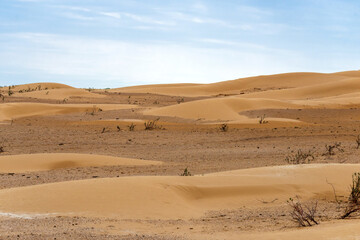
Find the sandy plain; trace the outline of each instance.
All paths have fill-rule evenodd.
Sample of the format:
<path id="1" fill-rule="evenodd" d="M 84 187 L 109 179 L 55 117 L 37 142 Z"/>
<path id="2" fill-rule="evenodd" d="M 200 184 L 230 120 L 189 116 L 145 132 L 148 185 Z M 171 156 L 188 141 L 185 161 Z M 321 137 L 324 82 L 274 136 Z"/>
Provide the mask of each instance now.
<path id="1" fill-rule="evenodd" d="M 360 172 L 359 153 L 355 139 L 360 133 L 360 71 L 349 71 L 329 74 L 313 73 L 292 73 L 239 79 L 211 84 L 171 84 L 140 86 L 114 89 L 80 89 L 57 83 L 37 83 L 1 88 L 0 111 L 0 146 L 4 150 L 0 155 L 0 239 L 306 239 L 359 239 L 360 220 L 357 214 L 346 220 L 339 219 L 344 210 L 353 172 Z M 305 204 L 318 203 L 317 217 L 320 225 L 304 228 L 292 220 L 287 202 L 290 197 L 299 199 Z M 286 156 L 296 153 L 299 149 L 311 152 L 315 159 L 310 164 L 290 165 L 285 161 Z M 340 142 L 342 151 L 335 150 L 335 155 L 327 156 L 325 146 Z M 157 126 L 152 130 L 145 130 L 144 123 L 156 120 Z M 180 176 L 186 167 L 193 176 Z M 228 131 L 220 130 L 221 124 L 227 124 Z M 266 123 L 259 124 L 260 116 L 265 116 Z M 334 188 L 339 203 L 335 201 Z M 133 131 L 128 127 L 134 125 Z"/>

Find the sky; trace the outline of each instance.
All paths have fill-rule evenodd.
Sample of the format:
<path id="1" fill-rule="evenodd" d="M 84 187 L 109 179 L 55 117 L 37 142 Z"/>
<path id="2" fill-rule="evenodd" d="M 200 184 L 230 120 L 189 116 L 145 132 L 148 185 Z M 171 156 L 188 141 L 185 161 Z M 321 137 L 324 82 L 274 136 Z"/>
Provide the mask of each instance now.
<path id="1" fill-rule="evenodd" d="M 12 85 L 36 82 L 57 82 L 79 87 L 111 88 L 134 85 L 162 83 L 209 83 L 251 76 L 289 72 L 333 72 L 360 69 L 360 1 L 354 0 L 165 0 L 0 0 L 0 85 Z"/>

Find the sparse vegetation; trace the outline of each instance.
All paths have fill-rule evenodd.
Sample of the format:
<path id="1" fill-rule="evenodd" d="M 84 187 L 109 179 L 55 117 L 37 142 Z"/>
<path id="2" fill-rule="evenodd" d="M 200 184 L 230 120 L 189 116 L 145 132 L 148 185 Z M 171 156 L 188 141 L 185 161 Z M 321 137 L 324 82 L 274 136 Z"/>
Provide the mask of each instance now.
<path id="1" fill-rule="evenodd" d="M 359 149 L 360 145 L 360 134 L 356 137 L 357 149 Z"/>
<path id="2" fill-rule="evenodd" d="M 318 225 L 318 221 L 315 220 L 315 214 L 316 216 L 318 202 L 317 201 L 308 205 L 303 205 L 298 198 L 297 198 L 296 202 L 294 199 L 290 198 L 287 202 L 290 207 L 291 207 L 292 211 L 291 211 L 290 215 L 295 222 L 299 223 L 300 226 L 304 227 L 309 226 L 313 226 L 314 224 Z"/>
<path id="3" fill-rule="evenodd" d="M 338 152 L 344 152 L 344 150 L 341 146 L 341 145 L 342 144 L 337 142 L 332 145 L 325 145 L 326 151 L 323 155 L 326 156 L 330 156 L 335 155 L 335 150 L 338 150 Z"/>
<path id="4" fill-rule="evenodd" d="M 345 209 L 344 214 L 340 217 L 343 219 L 347 218 L 348 217 L 352 214 L 356 212 L 360 211 L 360 172 L 356 173 L 354 173 L 352 177 L 352 182 L 351 189 L 348 200 L 347 206 Z"/>
<path id="5" fill-rule="evenodd" d="M 223 132 L 227 132 L 229 128 L 227 124 L 226 125 L 225 123 L 221 125 L 219 129 Z"/>
<path id="6" fill-rule="evenodd" d="M 266 116 L 265 113 L 262 117 L 261 115 L 259 121 L 260 124 L 264 124 L 269 123 L 267 122 L 269 121 L 265 120 Z"/>
<path id="7" fill-rule="evenodd" d="M 4 151 L 4 150 L 3 146 L 0 146 L 0 153 L 3 153 Z"/>
<path id="8" fill-rule="evenodd" d="M 186 167 L 183 172 L 183 173 L 180 174 L 180 176 L 192 176 L 191 172 L 189 171 L 187 167 Z"/>
<path id="9" fill-rule="evenodd" d="M 149 130 L 160 129 L 161 127 L 162 126 L 158 126 L 157 123 L 160 118 L 158 118 L 154 120 L 150 120 L 144 123 L 145 129 L 145 130 Z"/>
<path id="10" fill-rule="evenodd" d="M 14 94 L 13 90 L 12 92 L 10 85 L 8 88 L 8 96 L 10 96 Z"/>
<path id="11" fill-rule="evenodd" d="M 184 98 L 180 98 L 182 99 L 177 99 L 177 103 L 179 104 L 184 102 Z"/>
<path id="12" fill-rule="evenodd" d="M 134 131 L 136 125 L 135 125 L 132 123 L 129 125 L 128 126 L 129 131 Z"/>
<path id="13" fill-rule="evenodd" d="M 285 161 L 290 164 L 304 164 L 309 163 L 314 160 L 316 159 L 311 151 L 305 152 L 303 152 L 300 148 L 297 152 L 297 153 L 286 156 Z"/>
<path id="14" fill-rule="evenodd" d="M 99 108 L 95 105 L 93 105 L 93 107 L 90 113 L 90 115 L 94 116 L 97 112 L 101 112 L 102 110 L 103 109 Z"/>

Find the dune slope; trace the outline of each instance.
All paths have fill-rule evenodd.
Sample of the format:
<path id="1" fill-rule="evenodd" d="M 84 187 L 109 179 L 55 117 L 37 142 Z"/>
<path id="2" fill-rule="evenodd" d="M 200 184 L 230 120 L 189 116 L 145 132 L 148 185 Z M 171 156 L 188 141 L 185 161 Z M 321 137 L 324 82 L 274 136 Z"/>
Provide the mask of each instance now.
<path id="1" fill-rule="evenodd" d="M 69 88 L 62 88 L 60 89 L 54 89 L 37 91 L 18 93 L 18 92 L 14 94 L 14 96 L 19 97 L 27 97 L 41 99 L 45 99 L 62 100 L 66 99 L 68 100 L 72 98 L 103 98 L 106 96 L 98 94 L 89 92 L 83 89 Z"/>
<path id="2" fill-rule="evenodd" d="M 94 108 L 98 110 L 100 108 L 105 111 L 107 110 L 126 109 L 136 108 L 137 106 L 133 105 L 123 104 L 70 104 L 53 104 L 31 103 L 7 103 L 3 104 L 0 104 L 0 121 L 5 121 L 14 119 L 19 118 L 33 116 L 43 116 L 63 114 L 82 112 L 91 112 Z"/>
<path id="3" fill-rule="evenodd" d="M 278 199 L 278 203 L 283 203 L 290 197 L 298 195 L 305 199 L 333 198 L 333 192 L 327 181 L 333 183 L 339 194 L 345 194 L 351 181 L 351 176 L 354 171 L 360 171 L 360 165 L 356 164 L 324 164 L 310 165 L 270 167 L 236 171 L 190 177 L 131 177 L 96 179 L 46 184 L 41 185 L 0 190 L 0 211 L 4 213 L 29 214 L 57 214 L 95 216 L 109 216 L 126 219 L 172 219 L 198 217 L 210 210 L 235 209 L 242 206 L 255 207 L 262 204 L 259 199 L 268 200 Z"/>
<path id="4" fill-rule="evenodd" d="M 48 153 L 44 154 L 28 154 L 18 155 L 0 156 L 0 172 L 6 173 L 10 172 L 19 173 L 37 171 L 45 171 L 63 168 L 87 167 L 104 166 L 119 166 L 117 165 L 127 166 L 156 165 L 161 164 L 161 162 L 155 161 L 151 161 L 117 157 L 98 155 L 86 154 L 64 153 Z"/>
<path id="5" fill-rule="evenodd" d="M 325 84 L 330 82 L 342 80 L 355 77 L 360 77 L 360 71 L 351 71 L 347 72 L 342 72 L 330 74 L 314 73 L 289 73 L 245 78 L 209 84 L 185 84 L 157 85 L 137 86 L 110 90 L 115 92 L 134 93 L 152 93 L 177 96 L 211 96 L 219 94 L 239 94 L 244 91 L 262 91 L 272 89 L 281 89 L 292 88 L 316 85 L 317 84 Z"/>

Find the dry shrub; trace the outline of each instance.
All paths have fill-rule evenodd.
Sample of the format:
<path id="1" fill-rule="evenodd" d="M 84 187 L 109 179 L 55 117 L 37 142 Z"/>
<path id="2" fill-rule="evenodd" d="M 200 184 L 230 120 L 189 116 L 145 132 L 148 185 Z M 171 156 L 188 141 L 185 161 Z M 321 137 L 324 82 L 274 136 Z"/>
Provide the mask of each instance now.
<path id="1" fill-rule="evenodd" d="M 341 143 L 336 142 L 332 145 L 325 145 L 326 151 L 323 155 L 326 156 L 330 156 L 335 155 L 335 150 L 338 150 L 338 152 L 344 152 L 344 150 L 341 146 Z"/>
<path id="2" fill-rule="evenodd" d="M 304 152 L 300 149 L 299 149 L 296 154 L 294 154 L 286 156 L 285 161 L 290 164 L 304 164 L 309 163 L 312 161 L 316 159 L 311 151 L 305 152 Z"/>
<path id="3" fill-rule="evenodd" d="M 358 150 L 360 146 L 360 136 L 359 134 L 356 138 L 357 148 Z"/>
<path id="4" fill-rule="evenodd" d="M 265 124 L 269 122 L 265 120 L 266 115 L 265 114 L 262 116 L 260 116 L 259 124 L 260 123 L 261 124 Z"/>
<path id="5" fill-rule="evenodd" d="M 292 210 L 290 214 L 292 218 L 295 222 L 299 223 L 300 226 L 304 227 L 309 226 L 313 226 L 314 224 L 318 225 L 318 223 L 315 219 L 315 214 L 316 216 L 318 202 L 317 201 L 312 203 L 308 205 L 305 205 L 300 202 L 298 198 L 296 202 L 294 199 L 290 198 L 287 202 L 289 206 L 290 206 Z"/>
<path id="6" fill-rule="evenodd" d="M 349 195 L 347 207 L 345 209 L 344 214 L 340 217 L 343 219 L 348 217 L 352 214 L 356 212 L 360 211 L 360 172 L 353 174 L 352 179 L 351 191 Z"/>
<path id="7" fill-rule="evenodd" d="M 189 169 L 186 167 L 183 172 L 183 173 L 179 175 L 181 176 L 192 176 L 191 172 L 187 170 Z"/>
<path id="8" fill-rule="evenodd" d="M 228 125 L 229 124 L 225 124 L 225 123 L 221 125 L 219 129 L 223 132 L 227 132 L 229 128 Z"/>
<path id="9" fill-rule="evenodd" d="M 158 118 L 154 120 L 150 120 L 144 123 L 145 129 L 146 130 L 162 129 L 161 128 L 161 126 L 158 126 L 157 123 L 158 122 L 160 118 Z"/>
<path id="10" fill-rule="evenodd" d="M 129 125 L 128 126 L 129 131 L 134 131 L 134 129 L 136 125 L 135 125 L 132 123 Z"/>

